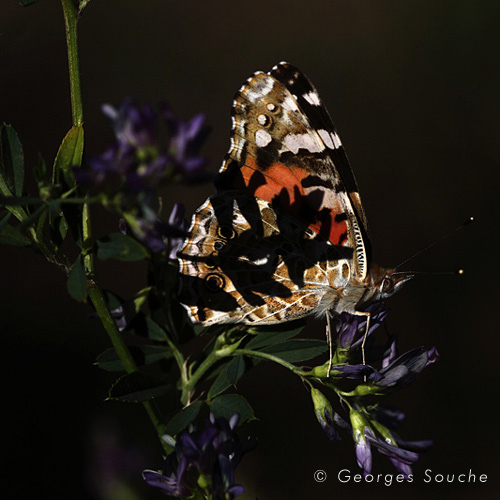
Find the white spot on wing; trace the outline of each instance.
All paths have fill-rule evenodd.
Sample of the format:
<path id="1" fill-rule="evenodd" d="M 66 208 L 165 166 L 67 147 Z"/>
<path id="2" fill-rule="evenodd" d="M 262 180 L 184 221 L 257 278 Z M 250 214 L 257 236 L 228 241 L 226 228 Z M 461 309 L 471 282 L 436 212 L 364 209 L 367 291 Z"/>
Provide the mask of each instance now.
<path id="1" fill-rule="evenodd" d="M 320 129 L 319 128 L 318 133 L 323 141 L 327 147 L 331 149 L 335 149 L 335 146 L 332 139 L 331 134 L 324 129 Z"/>
<path id="2" fill-rule="evenodd" d="M 314 106 L 320 106 L 321 104 L 319 97 L 317 93 L 313 91 L 309 91 L 309 92 L 303 95 L 304 99 L 310 104 Z"/>
<path id="3" fill-rule="evenodd" d="M 339 137 L 336 131 L 335 131 L 331 133 L 331 135 L 333 142 L 334 146 L 336 149 L 341 147 L 341 145 L 342 145 Z"/>
<path id="4" fill-rule="evenodd" d="M 323 144 L 318 141 L 313 135 L 307 133 L 303 134 L 287 134 L 284 139 L 284 143 L 287 149 L 296 155 L 300 149 L 305 149 L 312 153 L 320 152 L 324 150 Z"/>
<path id="5" fill-rule="evenodd" d="M 268 119 L 266 115 L 262 114 L 260 115 L 259 115 L 257 119 L 260 124 L 262 125 L 266 125 L 268 121 Z"/>
<path id="6" fill-rule="evenodd" d="M 274 111 L 276 108 L 276 106 L 272 103 L 268 103 L 267 105 L 267 109 L 270 111 Z"/>
<path id="7" fill-rule="evenodd" d="M 259 266 L 263 266 L 269 263 L 269 256 L 266 256 L 259 259 L 254 260 L 253 263 L 254 265 Z"/>
<path id="8" fill-rule="evenodd" d="M 272 138 L 270 134 L 266 131 L 262 129 L 260 129 L 256 131 L 255 136 L 256 145 L 259 147 L 266 147 L 272 140 Z"/>
<path id="9" fill-rule="evenodd" d="M 248 83 L 248 85 L 244 86 L 242 93 L 250 102 L 255 103 L 259 102 L 262 98 L 271 92 L 274 86 L 274 79 L 262 73 L 259 73 L 259 78 L 252 77 Z M 261 74 L 265 76 L 260 77 Z"/>
<path id="10" fill-rule="evenodd" d="M 286 96 L 283 102 L 283 107 L 288 110 L 293 111 L 298 111 L 298 107 L 296 103 L 291 96 Z"/>

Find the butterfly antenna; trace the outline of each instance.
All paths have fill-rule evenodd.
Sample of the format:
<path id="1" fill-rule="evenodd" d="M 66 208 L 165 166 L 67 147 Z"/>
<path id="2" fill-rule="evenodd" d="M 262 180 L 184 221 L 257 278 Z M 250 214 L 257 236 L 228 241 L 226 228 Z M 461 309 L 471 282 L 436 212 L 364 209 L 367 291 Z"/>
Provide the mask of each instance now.
<path id="1" fill-rule="evenodd" d="M 454 271 L 439 271 L 435 272 L 431 271 L 401 271 L 392 273 L 392 276 L 400 274 L 407 275 L 464 275 L 465 273 L 464 269 L 461 268 Z"/>
<path id="2" fill-rule="evenodd" d="M 469 217 L 467 220 L 452 230 L 446 233 L 440 238 L 429 244 L 412 255 L 406 259 L 394 268 L 396 270 L 408 262 L 437 245 L 439 243 L 443 241 L 463 228 L 474 221 L 474 217 Z M 416 272 L 411 274 L 457 274 L 461 275 L 465 272 L 461 269 L 450 272 L 440 273 L 436 273 Z"/>

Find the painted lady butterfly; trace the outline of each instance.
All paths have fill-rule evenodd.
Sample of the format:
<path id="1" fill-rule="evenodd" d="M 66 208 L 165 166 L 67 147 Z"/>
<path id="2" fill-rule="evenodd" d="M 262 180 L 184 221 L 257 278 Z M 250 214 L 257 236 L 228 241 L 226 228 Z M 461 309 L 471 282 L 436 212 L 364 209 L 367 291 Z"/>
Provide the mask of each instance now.
<path id="1" fill-rule="evenodd" d="M 382 268 L 370 262 L 370 246 L 367 223 L 355 179 L 337 132 L 327 111 L 313 85 L 301 71 L 287 63 L 280 63 L 268 73 L 256 72 L 240 89 L 233 102 L 231 145 L 215 182 L 216 191 L 194 214 L 188 238 L 178 254 L 181 274 L 180 297 L 194 323 L 205 325 L 220 323 L 270 324 L 293 320 L 310 315 L 326 316 L 329 324 L 332 315 L 344 312 L 366 316 L 368 331 L 369 313 L 362 311 L 366 305 L 391 295 L 413 275 Z"/>

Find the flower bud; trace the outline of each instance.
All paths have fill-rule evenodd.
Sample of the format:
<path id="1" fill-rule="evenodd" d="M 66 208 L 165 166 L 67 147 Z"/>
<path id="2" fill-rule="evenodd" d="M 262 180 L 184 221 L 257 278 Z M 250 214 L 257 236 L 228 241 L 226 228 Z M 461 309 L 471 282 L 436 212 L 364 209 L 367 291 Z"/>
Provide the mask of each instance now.
<path id="1" fill-rule="evenodd" d="M 331 440 L 338 440 L 340 438 L 333 424 L 334 412 L 330 403 L 322 393 L 317 389 L 311 387 L 311 396 L 312 398 L 316 416 L 320 424 L 324 431 Z"/>
<path id="2" fill-rule="evenodd" d="M 368 429 L 364 418 L 361 413 L 355 410 L 351 410 L 350 414 L 350 418 L 353 429 L 353 436 L 356 446 L 356 456 L 358 465 L 362 470 L 364 476 L 370 473 L 372 468 L 372 460 L 371 447 L 365 436 L 365 429 Z"/>

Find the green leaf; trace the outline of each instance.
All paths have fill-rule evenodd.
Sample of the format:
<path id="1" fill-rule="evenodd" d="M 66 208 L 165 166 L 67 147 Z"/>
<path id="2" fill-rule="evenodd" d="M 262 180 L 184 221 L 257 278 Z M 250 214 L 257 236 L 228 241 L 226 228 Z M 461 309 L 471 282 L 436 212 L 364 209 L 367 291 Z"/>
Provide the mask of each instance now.
<path id="1" fill-rule="evenodd" d="M 6 213 L 3 217 L 0 218 L 0 234 L 5 226 L 6 227 L 11 215 L 10 213 Z"/>
<path id="2" fill-rule="evenodd" d="M 165 342 L 168 338 L 166 333 L 164 329 L 148 316 L 146 316 L 146 321 L 148 334 L 148 338 L 152 340 L 161 341 Z"/>
<path id="3" fill-rule="evenodd" d="M 73 176 L 72 168 L 81 166 L 84 142 L 84 134 L 83 125 L 78 126 L 73 126 L 68 132 L 64 138 L 60 146 L 54 162 L 53 171 L 53 183 L 57 184 L 61 182 L 61 173 L 67 186 L 72 187 L 75 183 L 74 174 Z"/>
<path id="4" fill-rule="evenodd" d="M 19 0 L 20 5 L 24 7 L 29 6 L 33 4 L 38 2 L 40 0 Z"/>
<path id="5" fill-rule="evenodd" d="M 91 0 L 79 0 L 79 15 L 83 10 L 86 6 L 87 6 L 90 1 Z M 35 0 L 33 1 L 37 1 L 39 0 Z"/>
<path id="6" fill-rule="evenodd" d="M 37 221 L 36 220 L 35 228 L 36 240 L 39 241 L 43 241 L 44 235 L 44 229 L 45 223 L 47 216 L 47 211 L 43 210 L 45 211 L 41 211 L 40 215 Z M 50 211 L 50 204 L 48 210 Z"/>
<path id="7" fill-rule="evenodd" d="M 144 402 L 164 394 L 170 389 L 170 385 L 166 384 L 155 377 L 145 373 L 136 371 L 125 375 L 119 378 L 111 388 L 109 392 L 109 399 L 118 400 L 128 402 Z"/>
<path id="8" fill-rule="evenodd" d="M 134 360 L 138 366 L 143 366 L 148 365 L 160 360 L 170 358 L 173 356 L 171 349 L 167 346 L 141 345 L 143 346 L 129 346 L 129 350 Z M 100 368 L 109 371 L 125 371 L 125 368 L 114 348 L 108 349 L 98 356 L 96 363 Z"/>
<path id="9" fill-rule="evenodd" d="M 311 339 L 296 339 L 278 343 L 264 348 L 259 351 L 276 356 L 290 363 L 306 361 L 322 354 L 329 349 L 326 341 Z"/>
<path id="10" fill-rule="evenodd" d="M 148 257 L 148 252 L 144 246 L 130 237 L 119 233 L 112 233 L 105 238 L 97 241 L 97 254 L 99 259 L 104 260 L 112 258 L 123 261 L 135 261 L 142 260 Z"/>
<path id="11" fill-rule="evenodd" d="M 289 339 L 297 335 L 302 331 L 304 327 L 302 325 L 301 327 L 290 330 L 285 331 L 281 330 L 277 330 L 261 331 L 251 339 L 245 347 L 251 349 L 255 350 L 267 346 Z"/>
<path id="12" fill-rule="evenodd" d="M 62 240 L 64 240 L 67 234 L 68 229 L 68 225 L 64 216 L 62 216 L 60 217 L 59 228 L 59 232 L 61 236 Z"/>
<path id="13" fill-rule="evenodd" d="M 49 216 L 49 227 L 51 239 L 54 245 L 58 248 L 62 245 L 66 237 L 68 229 L 68 225 L 63 213 L 58 214 Z"/>
<path id="14" fill-rule="evenodd" d="M 209 403 L 210 409 L 215 417 L 224 417 L 228 420 L 237 412 L 240 416 L 240 424 L 255 418 L 252 408 L 245 398 L 237 394 L 225 394 L 217 397 Z"/>
<path id="15" fill-rule="evenodd" d="M 238 380 L 243 376 L 245 369 L 245 362 L 243 356 L 236 356 L 224 367 L 210 388 L 207 398 L 212 399 L 220 394 L 231 386 L 235 386 Z"/>
<path id="16" fill-rule="evenodd" d="M 83 264 L 83 260 L 81 255 L 79 255 L 72 267 L 68 277 L 67 285 L 67 289 L 69 293 L 75 300 L 80 301 L 84 301 L 87 296 L 87 282 Z"/>
<path id="17" fill-rule="evenodd" d="M 31 245 L 30 239 L 24 235 L 16 228 L 6 223 L 0 231 L 0 243 L 13 246 L 27 246 Z M 2 223 L 4 223 L 5 219 L 2 219 Z"/>
<path id="18" fill-rule="evenodd" d="M 32 226 L 37 222 L 40 217 L 44 216 L 44 213 L 48 210 L 48 206 L 46 205 L 39 205 L 41 206 L 37 207 L 35 211 L 31 213 L 28 217 L 24 218 L 19 226 L 19 230 L 23 230 L 28 228 Z"/>
<path id="19" fill-rule="evenodd" d="M 10 125 L 4 124 L 1 129 L 0 136 L 0 171 L 3 175 L 11 193 L 17 196 L 21 196 L 23 190 L 24 176 L 24 156 L 22 146 L 18 136 L 14 129 Z M 6 195 L 7 193 L 2 193 Z"/>
<path id="20" fill-rule="evenodd" d="M 45 161 L 39 152 L 38 164 L 34 167 L 33 171 L 35 179 L 37 183 L 45 183 L 46 179 L 47 171 L 47 166 Z"/>
<path id="21" fill-rule="evenodd" d="M 198 415 L 203 405 L 203 401 L 197 401 L 184 408 L 179 412 L 171 418 L 166 427 L 166 433 L 172 436 L 177 434 L 186 428 Z"/>
<path id="22" fill-rule="evenodd" d="M 134 307 L 137 313 L 138 313 L 148 298 L 149 295 L 151 291 L 151 287 L 145 287 L 137 292 L 134 296 L 133 301 Z"/>
<path id="23" fill-rule="evenodd" d="M 109 290 L 103 290 L 104 292 L 106 303 L 110 311 L 117 309 L 122 306 L 124 301 L 118 296 Z"/>

